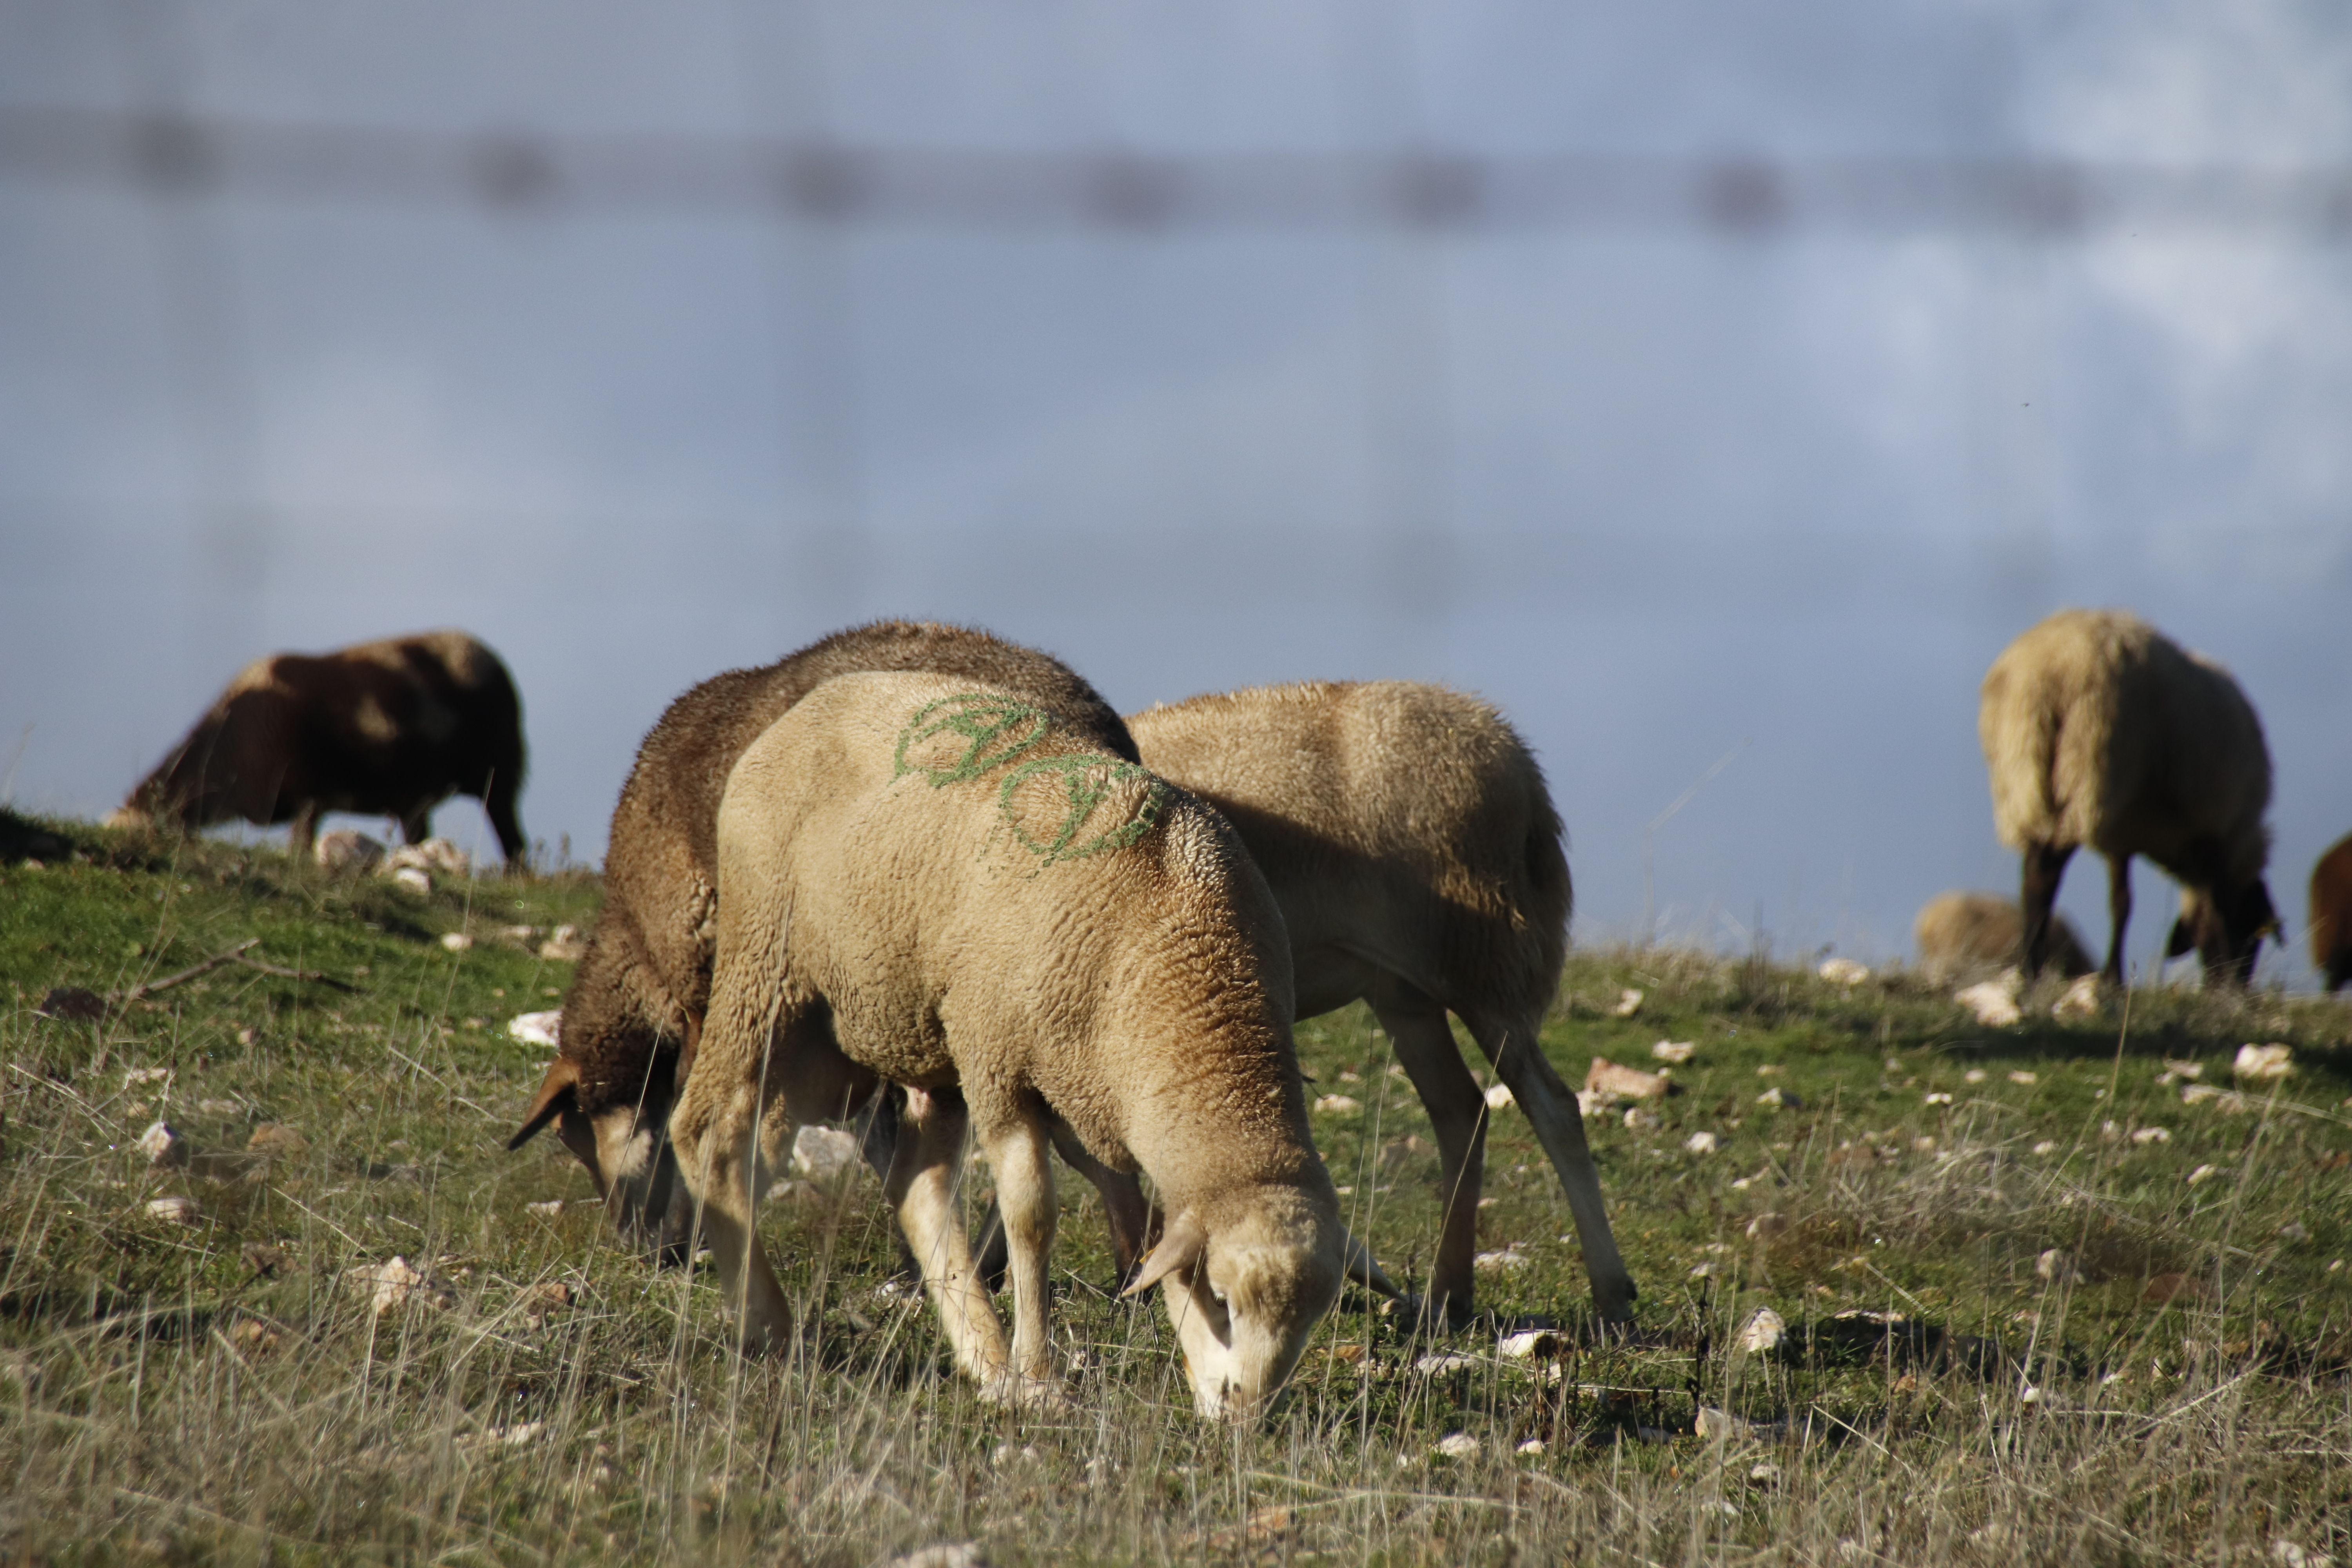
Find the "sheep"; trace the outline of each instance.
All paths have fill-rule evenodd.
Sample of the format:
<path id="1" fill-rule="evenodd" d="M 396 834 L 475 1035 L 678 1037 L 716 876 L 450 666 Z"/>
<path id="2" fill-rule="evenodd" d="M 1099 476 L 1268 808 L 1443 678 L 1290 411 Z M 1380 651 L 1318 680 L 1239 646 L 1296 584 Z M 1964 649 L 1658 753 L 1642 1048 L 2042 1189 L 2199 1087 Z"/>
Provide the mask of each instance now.
<path id="1" fill-rule="evenodd" d="M 1922 970 L 1930 980 L 1939 984 L 1955 979 L 1980 978 L 2021 963 L 2022 917 L 2017 901 L 1999 894 L 1954 890 L 1938 895 L 1921 909 L 1915 923 L 1915 939 Z M 2095 967 L 2074 926 L 2063 914 L 2053 912 L 2047 938 L 2047 959 L 2068 980 L 2095 972 Z"/>
<path id="2" fill-rule="evenodd" d="M 2352 834 L 2336 842 L 2316 863 L 2310 880 L 2308 911 L 2313 963 L 2324 977 L 2327 991 L 2333 993 L 2352 980 Z"/>
<path id="3" fill-rule="evenodd" d="M 1531 1123 L 1566 1191 L 1601 1318 L 1613 1324 L 1630 1320 L 1636 1290 L 1612 1237 L 1577 1100 L 1541 1051 L 1538 1030 L 1559 985 L 1573 897 L 1561 826 L 1538 765 L 1510 725 L 1485 701 L 1433 685 L 1391 681 L 1300 684 L 1202 696 L 1129 718 L 1145 766 L 1217 807 L 1233 825 L 1269 883 L 1287 925 L 1300 1019 L 1366 999 L 1430 1113 L 1440 1147 L 1445 1209 L 1427 1301 L 1459 1321 L 1471 1309 L 1487 1101 L 1455 1046 L 1446 1014 L 1458 1016 Z"/>
<path id="4" fill-rule="evenodd" d="M 1105 748 L 1059 730 L 1017 695 L 934 674 L 842 675 L 811 693 L 748 747 L 730 775 L 718 815 L 718 933 L 702 1044 L 670 1125 L 680 1168 L 695 1195 L 746 1349 L 778 1349 L 791 1334 L 791 1314 L 752 1225 L 763 1172 L 803 1122 L 843 1115 L 887 1079 L 908 1087 L 908 1107 L 886 1187 L 960 1362 L 994 1400 L 1048 1404 L 1059 1398 L 1046 1331 L 1047 1261 L 1056 1215 L 1046 1117 L 1057 1115 L 1105 1165 L 1150 1173 L 1171 1218 L 1129 1294 L 1161 1282 L 1202 1415 L 1246 1420 L 1267 1407 L 1340 1288 L 1348 1250 L 1335 1189 L 1312 1142 L 1290 1029 L 1295 997 L 1282 914 L 1256 866 L 1218 811 Z M 976 1275 L 951 1194 L 968 1123 L 992 1164 L 1011 1243 L 1015 1328 L 1010 1351 Z"/>
<path id="5" fill-rule="evenodd" d="M 552 1121 L 562 1142 L 587 1168 L 622 1235 L 680 1256 L 687 1241 L 665 1127 L 679 1085 L 695 1054 L 708 996 L 716 927 L 716 815 L 730 769 L 767 727 L 824 680 L 845 672 L 929 669 L 1012 691 L 1047 714 L 1059 727 L 1136 763 L 1135 745 L 1116 712 L 1083 679 L 1052 657 L 971 628 L 885 620 L 835 633 L 766 667 L 724 672 L 676 698 L 643 742 L 611 821 L 603 911 L 562 1005 L 559 1052 L 508 1147 L 516 1150 Z M 1139 1216 L 1126 1241 L 1131 1253 L 1143 1240 Z M 1134 1213 L 1130 1205 L 1112 1210 L 1115 1226 Z"/>
<path id="6" fill-rule="evenodd" d="M 2108 860 L 2111 938 L 2103 973 L 2115 985 L 2124 981 L 2124 936 L 2130 910 L 2129 861 L 2144 853 L 2182 885 L 2181 911 L 2166 947 L 2168 958 L 2197 948 L 2209 983 L 2239 986 L 2250 977 L 2261 939 L 2280 930 L 2263 875 L 2270 843 L 2263 818 L 2271 795 L 2271 763 L 2257 715 L 2226 669 L 2180 647 L 2128 612 L 2064 610 L 2023 633 L 1995 659 L 1983 681 L 1979 725 L 2000 840 L 2022 854 L 2023 974 L 2032 980 L 2051 958 L 2051 913 L 2063 868 L 2075 849 L 2087 844 Z"/>
<path id="7" fill-rule="evenodd" d="M 426 839 L 433 808 L 455 794 L 473 795 L 485 806 L 510 871 L 522 869 L 527 844 L 515 807 L 526 764 L 520 702 L 508 669 L 489 647 L 463 632 L 444 630 L 367 643 L 317 656 L 282 653 L 254 661 L 237 675 L 192 730 L 107 819 L 108 826 L 142 827 L 163 824 L 187 831 L 235 818 L 268 826 L 291 821 L 289 849 L 299 859 L 311 858 L 320 816 L 331 810 L 396 816 L 409 843 Z"/>

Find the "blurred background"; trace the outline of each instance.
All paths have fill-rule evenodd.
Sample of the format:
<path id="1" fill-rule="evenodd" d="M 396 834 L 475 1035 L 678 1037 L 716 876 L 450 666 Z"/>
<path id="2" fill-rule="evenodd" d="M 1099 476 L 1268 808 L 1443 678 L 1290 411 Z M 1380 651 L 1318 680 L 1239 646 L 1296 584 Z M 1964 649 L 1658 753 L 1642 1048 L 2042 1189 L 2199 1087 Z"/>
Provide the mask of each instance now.
<path id="1" fill-rule="evenodd" d="M 489 640 L 520 680 L 532 753 L 526 828 L 593 861 L 635 745 L 670 697 L 703 678 L 883 614 L 971 621 L 1062 654 L 1125 710 L 1213 689 L 1305 678 L 1415 677 L 1486 693 L 1538 747 L 1570 829 L 1582 943 L 1639 937 L 1895 956 L 1922 900 L 1952 885 L 2012 889 L 1973 733 L 1977 681 L 2010 637 L 2063 604 L 2127 605 L 2232 668 L 2263 715 L 2278 771 L 2273 888 L 2298 942 L 2308 867 L 2352 819 L 2352 15 L 2330 0 L 1553 4 L 1529 0 L 1066 4 L 1042 0 L 0 0 L 0 794 L 30 809 L 94 815 L 114 805 L 248 658 L 449 624 Z M 2172 895 L 2143 862 L 2134 960 L 2156 963 Z M 2096 862 L 2078 862 L 2064 901 L 2096 945 L 2105 927 Z M 440 829 L 479 847 L 489 836 L 470 800 L 443 807 Z"/>

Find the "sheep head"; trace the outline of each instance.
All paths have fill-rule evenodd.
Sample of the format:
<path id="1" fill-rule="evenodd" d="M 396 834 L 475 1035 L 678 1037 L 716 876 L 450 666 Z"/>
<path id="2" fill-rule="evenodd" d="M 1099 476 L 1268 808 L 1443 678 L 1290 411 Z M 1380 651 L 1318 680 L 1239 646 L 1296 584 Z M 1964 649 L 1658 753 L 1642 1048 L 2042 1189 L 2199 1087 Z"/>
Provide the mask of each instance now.
<path id="1" fill-rule="evenodd" d="M 1125 1294 L 1133 1295 L 1164 1283 L 1166 1308 L 1179 1337 L 1197 1405 L 1204 1417 L 1252 1421 L 1267 1412 L 1297 1363 L 1314 1327 L 1337 1299 L 1344 1273 L 1345 1239 L 1333 1205 L 1295 1187 L 1258 1187 L 1244 1200 L 1219 1205 L 1221 1223 L 1212 1226 L 1195 1206 L 1179 1210 Z"/>
<path id="2" fill-rule="evenodd" d="M 2180 913 L 2169 932 L 2165 957 L 2179 957 L 2192 950 L 2199 952 L 2209 984 L 2242 985 L 2252 977 L 2261 941 L 2265 937 L 2284 942 L 2282 928 L 2264 882 L 2258 877 L 2242 883 L 2183 889 Z"/>

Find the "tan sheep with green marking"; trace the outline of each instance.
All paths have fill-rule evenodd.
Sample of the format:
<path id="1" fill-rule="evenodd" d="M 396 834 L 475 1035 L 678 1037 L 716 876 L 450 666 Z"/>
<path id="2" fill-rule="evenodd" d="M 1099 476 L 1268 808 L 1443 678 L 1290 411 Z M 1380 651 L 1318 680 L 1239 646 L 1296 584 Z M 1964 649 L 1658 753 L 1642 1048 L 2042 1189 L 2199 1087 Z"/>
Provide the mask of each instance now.
<path id="1" fill-rule="evenodd" d="M 1244 1418 L 1265 1407 L 1339 1291 L 1349 1248 L 1335 1192 L 1311 1139 L 1291 1035 L 1293 981 L 1282 916 L 1260 873 L 1222 816 L 1199 799 L 1066 731 L 1025 722 L 1019 700 L 939 676 L 865 674 L 829 680 L 768 729 L 734 766 L 717 816 L 719 920 L 709 1011 L 671 1131 L 748 1347 L 776 1348 L 790 1334 L 791 1314 L 752 1225 L 755 1196 L 799 1123 L 841 1117 L 887 1080 L 908 1086 L 908 1106 L 886 1186 L 961 1363 L 993 1397 L 1026 1403 L 1059 1397 L 1046 1333 L 1046 1262 L 1057 1215 L 1048 1149 L 1056 1119 L 1105 1166 L 1149 1173 L 1170 1218 L 1132 1289 L 1162 1281 L 1202 1412 Z M 951 1194 L 968 1122 L 993 1168 L 1011 1250 L 1016 1329 L 1009 1349 L 977 1277 Z"/>

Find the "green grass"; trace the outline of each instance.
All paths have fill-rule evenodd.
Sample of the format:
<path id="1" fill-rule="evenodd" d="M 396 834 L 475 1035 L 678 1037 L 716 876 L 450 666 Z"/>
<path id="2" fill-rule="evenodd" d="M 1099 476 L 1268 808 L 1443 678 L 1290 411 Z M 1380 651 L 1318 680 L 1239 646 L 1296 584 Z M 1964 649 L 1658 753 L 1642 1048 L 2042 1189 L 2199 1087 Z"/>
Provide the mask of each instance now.
<path id="1" fill-rule="evenodd" d="M 766 1211 L 809 1332 L 795 1362 L 748 1366 L 728 1355 L 708 1274 L 657 1273 L 605 1241 L 583 1173 L 552 1140 L 502 1150 L 545 1059 L 503 1026 L 561 993 L 570 971 L 497 932 L 593 920 L 593 879 L 458 882 L 424 898 L 226 844 L 144 844 L 76 824 L 0 824 L 0 1562 L 585 1561 L 869 1563 L 938 1541 L 977 1541 L 992 1561 L 2112 1563 L 2272 1561 L 2278 1543 L 2352 1562 L 2352 1009 L 2318 1000 L 2145 989 L 2099 1020 L 1983 1030 L 1938 992 L 1898 973 L 1845 990 L 1787 968 L 1664 951 L 1577 955 L 1544 1043 L 1572 1082 L 1595 1054 L 1644 1068 L 1661 1037 L 1696 1044 L 1654 1126 L 1591 1122 L 1621 1242 L 1642 1289 L 1642 1339 L 1521 1362 L 1498 1358 L 1491 1331 L 1414 1343 L 1353 1299 L 1322 1328 L 1287 1405 L 1261 1430 L 1234 1434 L 1194 1420 L 1161 1312 L 1108 1300 L 1109 1258 L 1091 1193 L 1066 1175 L 1057 1324 L 1077 1413 L 1047 1420 L 990 1409 L 951 1371 L 928 1310 L 884 1285 L 891 1253 L 870 1178 Z M 1316 1089 L 1362 1102 L 1316 1127 L 1357 1226 L 1393 1271 L 1428 1258 L 1436 1213 L 1430 1129 L 1366 1015 L 1350 1008 L 1298 1032 Z M 1583 1323 L 1588 1295 L 1558 1187 L 1515 1110 L 1492 1128 L 1482 1245 L 1525 1259 L 1480 1275 L 1486 1305 Z M 33 1013 L 54 985 L 121 993 L 257 938 L 252 955 L 309 980 L 229 963 L 90 1026 Z M 2164 1059 L 2194 1060 L 2223 1089 L 2240 1043 L 2292 1043 L 2298 1071 L 2236 1109 L 2183 1104 Z M 398 1255 L 434 1282 L 379 1316 L 351 1276 Z M 182 1171 L 152 1170 L 135 1141 L 162 1117 L 210 1156 Z M 1739 1329 L 1767 1306 L 1790 1328 L 1776 1352 L 1740 1352 Z M 303 1146 L 245 1156 L 262 1124 L 295 1128 Z M 194 1225 L 150 1215 L 159 1196 L 194 1198 Z M 1646 993 L 1632 1018 L 1609 1012 L 1627 985 Z M 1463 1458 L 1433 1451 L 1457 1432 L 1480 1442 Z M 2081 1276 L 2036 1274 L 2052 1248 Z M 1888 1331 L 1850 1311 L 1904 1314 Z"/>

